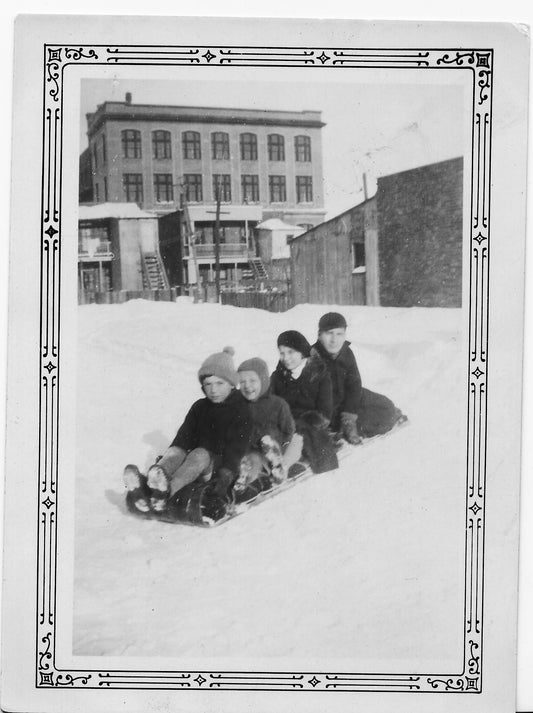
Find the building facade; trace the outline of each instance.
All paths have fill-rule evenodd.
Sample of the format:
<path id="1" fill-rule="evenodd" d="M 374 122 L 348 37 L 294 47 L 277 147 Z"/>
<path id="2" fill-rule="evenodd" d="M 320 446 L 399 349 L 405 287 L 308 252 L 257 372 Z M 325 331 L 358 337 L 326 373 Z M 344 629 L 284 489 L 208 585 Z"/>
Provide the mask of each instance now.
<path id="1" fill-rule="evenodd" d="M 183 230 L 183 282 L 193 283 L 202 277 L 212 277 L 214 262 L 214 231 L 217 201 L 219 203 L 220 263 L 228 276 L 239 277 L 239 272 L 248 268 L 248 255 L 254 251 L 253 229 L 259 222 L 273 218 L 307 229 L 322 222 L 325 214 L 323 197 L 321 111 L 274 111 L 133 104 L 128 93 L 124 102 L 105 102 L 87 116 L 88 152 L 91 164 L 93 201 L 98 202 L 133 202 L 144 210 L 153 210 L 161 216 L 186 207 L 188 230 Z"/>
<path id="2" fill-rule="evenodd" d="M 328 221 L 290 240 L 292 283 L 292 295 L 294 303 L 383 305 L 388 306 L 460 307 L 462 302 L 463 179 L 463 158 L 456 158 L 379 178 L 375 196 Z"/>
<path id="3" fill-rule="evenodd" d="M 169 287 L 159 251 L 158 230 L 158 219 L 156 215 L 142 210 L 137 205 L 118 203 L 105 203 L 89 206 L 80 206 L 78 220 L 78 288 L 79 298 L 95 293 L 114 291 L 139 291 L 145 289 L 165 289 Z"/>

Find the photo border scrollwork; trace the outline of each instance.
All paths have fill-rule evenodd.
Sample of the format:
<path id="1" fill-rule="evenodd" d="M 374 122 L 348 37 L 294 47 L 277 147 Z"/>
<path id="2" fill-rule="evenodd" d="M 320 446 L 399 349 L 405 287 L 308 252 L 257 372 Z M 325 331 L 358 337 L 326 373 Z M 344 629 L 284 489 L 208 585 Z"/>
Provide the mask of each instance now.
<path id="1" fill-rule="evenodd" d="M 41 231 L 40 416 L 38 494 L 38 575 L 36 633 L 36 688 L 60 688 L 122 689 L 347 691 L 433 693 L 480 693 L 482 689 L 483 647 L 483 597 L 485 534 L 489 281 L 492 106 L 494 50 L 490 49 L 395 49 L 373 48 L 98 45 L 45 45 L 43 68 L 43 133 Z M 469 356 L 466 375 L 469 386 L 467 442 L 465 529 L 465 569 L 463 670 L 439 675 L 409 674 L 351 674 L 319 671 L 303 672 L 240 672 L 128 670 L 61 670 L 55 663 L 56 617 L 57 519 L 58 482 L 60 361 L 60 299 L 63 103 L 64 74 L 73 64 L 116 66 L 150 66 L 301 67 L 309 72 L 315 67 L 348 71 L 360 68 L 470 72 L 471 82 L 471 183 L 470 187 Z"/>

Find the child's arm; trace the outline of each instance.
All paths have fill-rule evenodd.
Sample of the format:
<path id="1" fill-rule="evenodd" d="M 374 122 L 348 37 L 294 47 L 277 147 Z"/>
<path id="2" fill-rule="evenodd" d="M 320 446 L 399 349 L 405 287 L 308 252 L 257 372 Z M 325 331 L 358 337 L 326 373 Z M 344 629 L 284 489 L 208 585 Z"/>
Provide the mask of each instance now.
<path id="1" fill-rule="evenodd" d="M 345 387 L 345 394 L 344 401 L 341 405 L 341 412 L 358 413 L 361 401 L 362 385 L 361 377 L 358 368 L 354 354 L 350 348 L 349 353 L 349 368 L 346 376 Z"/>
<path id="2" fill-rule="evenodd" d="M 236 409 L 233 417 L 228 424 L 227 431 L 226 447 L 223 456 L 222 467 L 229 469 L 236 477 L 239 471 L 239 465 L 241 460 L 248 450 L 250 445 L 253 428 L 251 414 L 247 404 L 243 404 L 240 408 Z"/>
<path id="3" fill-rule="evenodd" d="M 198 411 L 203 400 L 194 403 L 187 414 L 174 439 L 170 445 L 181 448 L 187 452 L 196 447 L 196 438 L 198 419 Z"/>
<path id="4" fill-rule="evenodd" d="M 331 378 L 328 372 L 325 372 L 321 379 L 317 396 L 316 410 L 324 416 L 329 422 L 331 419 L 333 412 L 333 392 Z"/>
<path id="5" fill-rule="evenodd" d="M 290 410 L 290 408 L 286 401 L 280 398 L 280 406 L 278 416 L 278 427 L 282 437 L 282 445 L 291 441 L 296 429 L 294 419 Z"/>

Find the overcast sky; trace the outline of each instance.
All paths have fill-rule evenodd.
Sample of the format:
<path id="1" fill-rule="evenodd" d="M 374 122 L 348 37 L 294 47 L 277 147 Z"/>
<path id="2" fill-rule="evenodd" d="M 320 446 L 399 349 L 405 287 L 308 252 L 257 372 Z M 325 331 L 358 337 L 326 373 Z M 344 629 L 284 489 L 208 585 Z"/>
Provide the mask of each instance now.
<path id="1" fill-rule="evenodd" d="M 362 201 L 364 197 L 362 175 L 366 172 L 369 196 L 375 192 L 377 177 L 446 159 L 464 155 L 468 131 L 464 111 L 464 88 L 457 84 L 446 84 L 451 73 L 401 70 L 385 74 L 363 70 L 359 72 L 309 72 L 304 75 L 291 69 L 276 74 L 267 67 L 258 80 L 257 68 L 241 69 L 237 80 L 227 73 L 213 73 L 210 66 L 193 79 L 162 79 L 159 73 L 152 79 L 141 79 L 125 76 L 106 79 L 83 79 L 81 85 L 80 149 L 87 145 L 85 113 L 96 110 L 97 105 L 107 100 L 124 101 L 125 93 L 131 91 L 134 103 L 192 106 L 321 111 L 326 126 L 322 129 L 325 202 L 328 219 Z"/>

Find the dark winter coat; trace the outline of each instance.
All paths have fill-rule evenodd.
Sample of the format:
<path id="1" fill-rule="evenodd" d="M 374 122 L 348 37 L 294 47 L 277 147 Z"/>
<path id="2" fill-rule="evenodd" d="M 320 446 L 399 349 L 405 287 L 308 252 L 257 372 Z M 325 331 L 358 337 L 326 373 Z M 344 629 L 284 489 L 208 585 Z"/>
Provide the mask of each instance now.
<path id="1" fill-rule="evenodd" d="M 303 437 L 303 458 L 307 460 L 315 474 L 338 468 L 338 463 L 332 438 L 327 429 L 333 410 L 333 401 L 331 379 L 324 363 L 316 355 L 309 358 L 299 378 L 295 380 L 289 371 L 280 362 L 271 377 L 272 392 L 286 400 L 296 421 L 296 429 Z"/>
<path id="2" fill-rule="evenodd" d="M 338 461 L 332 437 L 325 422 L 320 425 L 320 419 L 316 419 L 318 412 L 314 411 L 309 411 L 301 415 L 296 422 L 296 430 L 303 438 L 302 456 L 304 460 L 308 462 L 313 472 L 318 473 L 326 472 L 338 468 Z"/>
<path id="3" fill-rule="evenodd" d="M 239 462 L 248 450 L 252 433 L 252 422 L 249 404 L 239 391 L 233 391 L 223 403 L 214 403 L 206 398 L 194 402 L 170 446 L 178 446 L 188 452 L 198 447 L 204 448 L 214 454 L 218 467 L 228 468 L 234 474 L 238 473 Z"/>
<path id="4" fill-rule="evenodd" d="M 299 378 L 294 379 L 289 371 L 279 362 L 276 369 L 271 377 L 271 390 L 273 394 L 286 400 L 296 421 L 304 413 L 310 411 L 317 411 L 330 421 L 333 410 L 333 397 L 331 379 L 325 365 L 318 356 L 314 355 L 309 358 Z"/>
<path id="5" fill-rule="evenodd" d="M 359 435 L 365 438 L 386 433 L 396 424 L 402 413 L 389 398 L 381 394 L 363 388 L 362 393 L 357 422 L 357 428 Z"/>
<path id="6" fill-rule="evenodd" d="M 326 366 L 331 377 L 333 389 L 333 414 L 330 426 L 335 430 L 340 429 L 340 416 L 342 412 L 354 413 L 358 415 L 357 424 L 357 429 L 360 436 L 369 437 L 385 433 L 393 427 L 401 413 L 395 406 L 393 402 L 385 396 L 362 387 L 361 378 L 354 355 L 350 347 L 350 342 L 346 341 L 337 356 L 330 355 L 318 341 L 312 348 L 312 354 L 321 358 Z"/>
<path id="7" fill-rule="evenodd" d="M 264 435 L 269 435 L 281 446 L 289 442 L 292 438 L 295 432 L 295 424 L 289 406 L 285 400 L 266 391 L 256 402 L 248 402 L 251 415 L 252 425 L 252 430 L 251 445 L 253 449 L 260 449 L 260 440 Z"/>
<path id="8" fill-rule="evenodd" d="M 362 385 L 361 378 L 354 354 L 350 347 L 350 341 L 345 341 L 339 353 L 335 357 L 328 353 L 319 340 L 312 348 L 312 355 L 318 355 L 327 367 L 332 382 L 333 404 L 333 414 L 331 420 L 331 426 L 334 430 L 338 430 L 340 423 L 340 416 L 341 412 L 359 413 L 362 399 Z"/>

